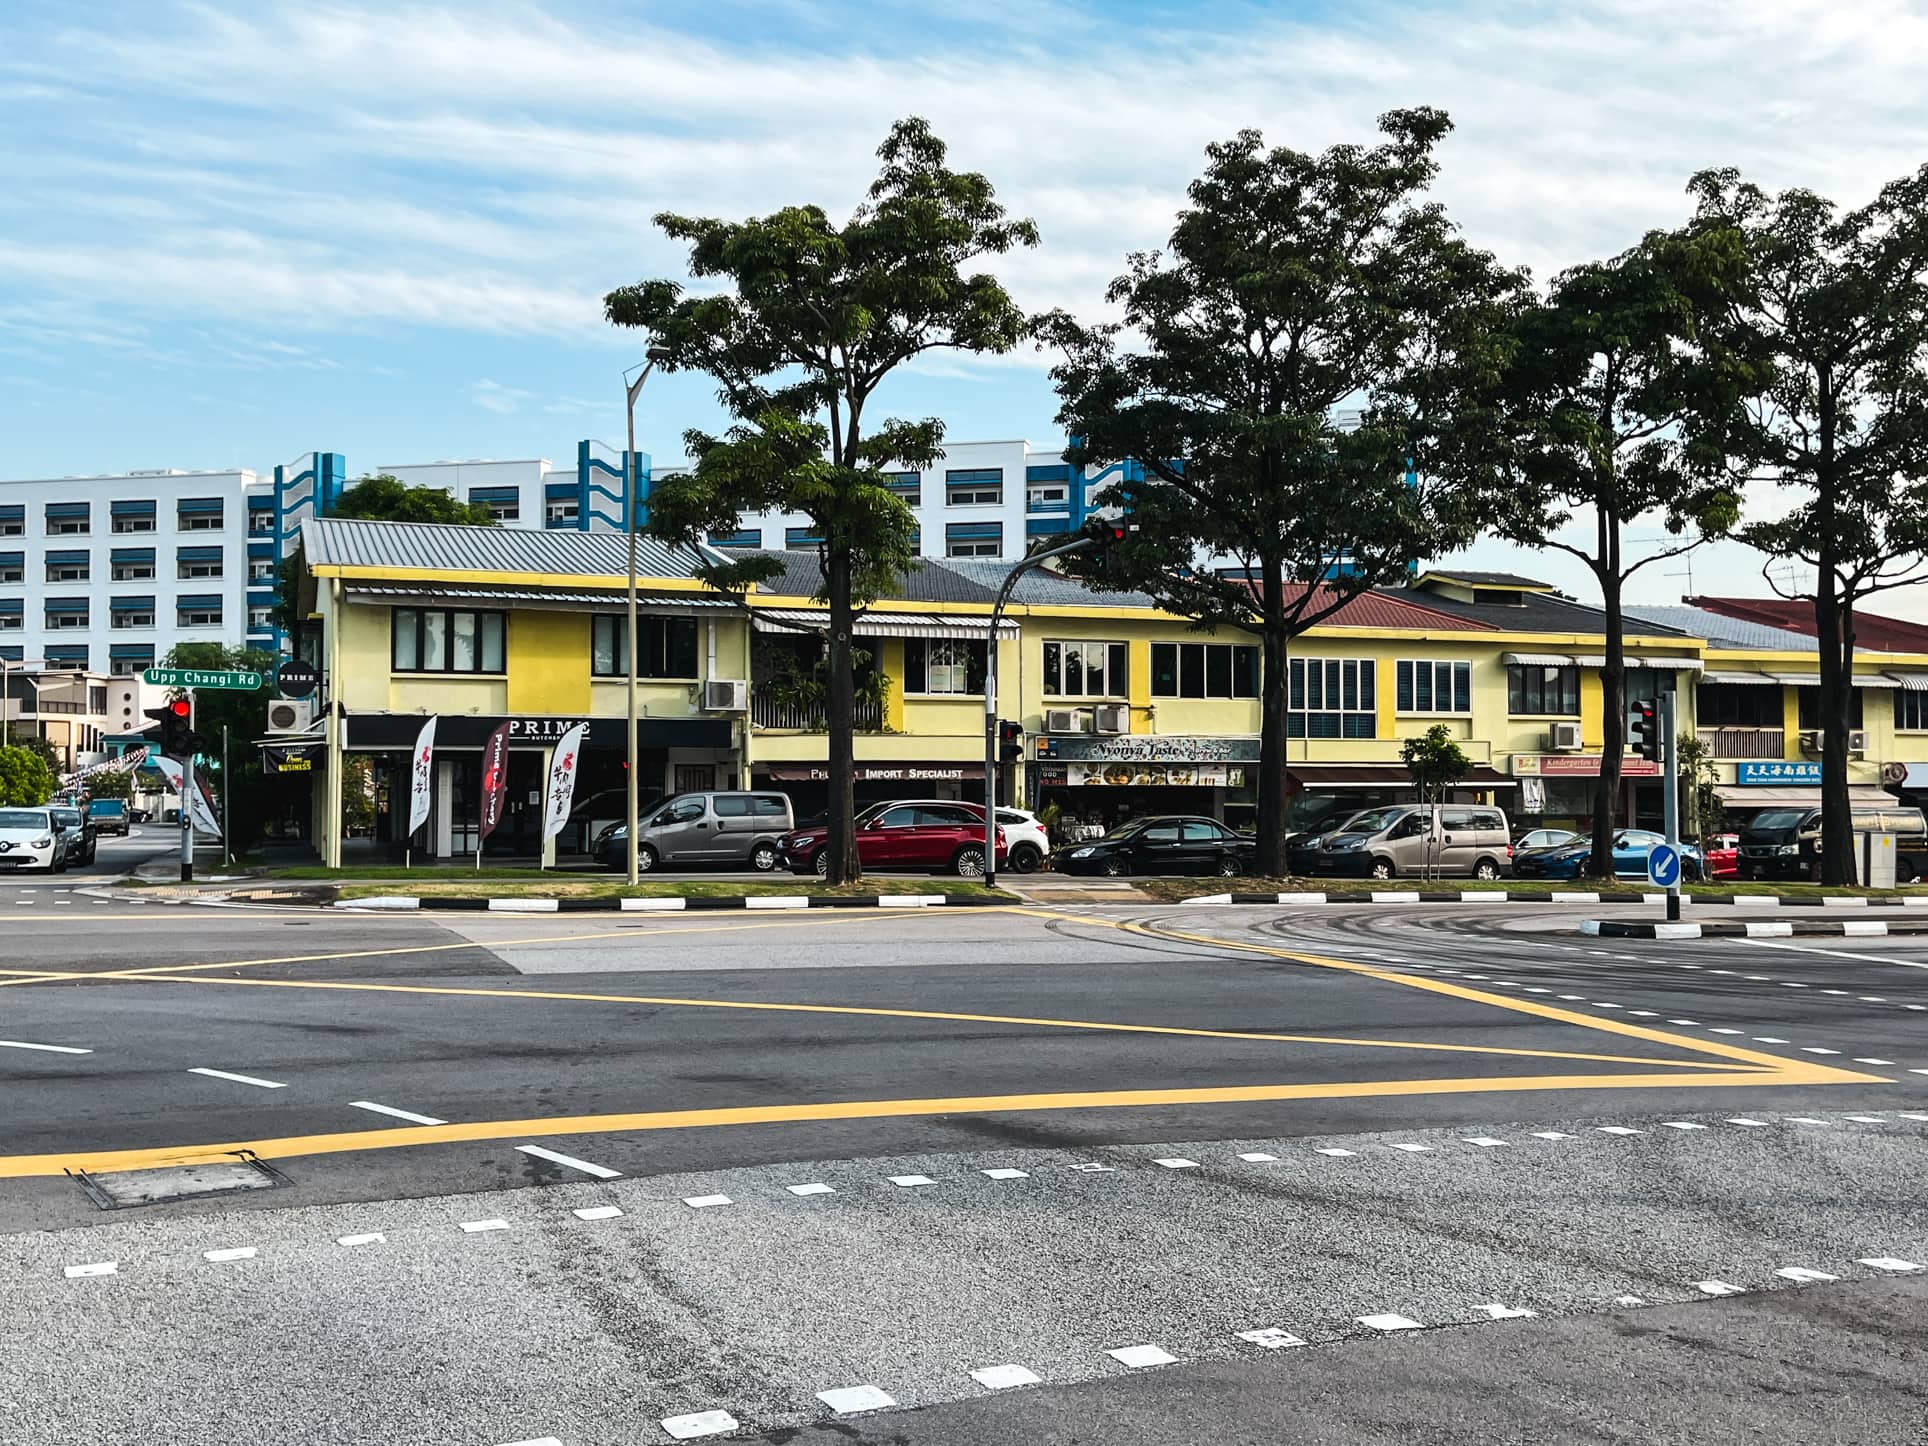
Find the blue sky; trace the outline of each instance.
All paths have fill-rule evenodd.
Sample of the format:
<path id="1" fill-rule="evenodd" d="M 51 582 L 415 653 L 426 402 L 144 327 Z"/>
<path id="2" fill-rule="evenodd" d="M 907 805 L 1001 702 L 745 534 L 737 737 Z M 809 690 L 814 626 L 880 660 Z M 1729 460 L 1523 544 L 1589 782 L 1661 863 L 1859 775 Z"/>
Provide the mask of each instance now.
<path id="1" fill-rule="evenodd" d="M 1126 251 L 1159 245 L 1206 142 L 1248 125 L 1303 149 L 1372 136 L 1373 116 L 1392 106 L 1434 103 L 1456 118 L 1437 194 L 1474 239 L 1541 277 L 1685 216 L 1684 180 L 1701 165 L 1734 164 L 1769 186 L 1809 185 L 1851 203 L 1922 160 L 1919 76 L 1928 70 L 1928 15 L 1898 0 L 1598 1 L 1586 4 L 1189 4 L 876 0 L 862 5 L 711 0 L 656 4 L 58 3 L 12 0 L 0 70 L 0 383 L 0 477 L 174 467 L 270 466 L 317 447 L 346 452 L 352 470 L 445 457 L 570 457 L 578 437 L 621 437 L 621 373 L 641 347 L 602 323 L 597 299 L 613 285 L 681 268 L 648 219 L 662 209 L 738 216 L 808 199 L 845 211 L 871 175 L 873 149 L 894 117 L 922 113 L 952 146 L 952 162 L 987 172 L 1012 210 L 1038 219 L 1045 244 L 999 268 L 1025 304 L 1094 314 Z M 901 414 L 943 416 L 954 439 L 1057 439 L 1045 357 L 1029 353 L 985 362 L 937 363 L 903 378 L 883 401 Z M 718 420 L 700 378 L 652 380 L 638 419 L 642 446 L 670 458 L 683 428 Z M 1759 591 L 1758 562 L 1736 549 L 1699 560 L 1696 584 Z M 1536 568 L 1582 590 L 1551 558 Z"/>

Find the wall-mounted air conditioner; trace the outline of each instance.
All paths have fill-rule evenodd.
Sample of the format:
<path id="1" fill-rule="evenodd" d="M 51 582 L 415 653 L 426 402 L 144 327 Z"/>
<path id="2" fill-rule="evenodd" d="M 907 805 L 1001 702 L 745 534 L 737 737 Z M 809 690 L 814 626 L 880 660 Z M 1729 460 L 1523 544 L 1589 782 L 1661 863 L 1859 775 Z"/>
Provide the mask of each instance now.
<path id="1" fill-rule="evenodd" d="M 748 707 L 748 684 L 746 680 L 710 679 L 704 683 L 703 706 L 705 710 L 715 712 L 745 712 Z"/>
<path id="2" fill-rule="evenodd" d="M 1578 752 L 1583 746 L 1582 732 L 1580 723 L 1565 722 L 1549 725 L 1546 736 L 1548 750 L 1554 752 Z"/>
<path id="3" fill-rule="evenodd" d="M 1802 730 L 1798 736 L 1798 745 L 1803 752 L 1814 753 L 1821 751 L 1822 745 L 1822 732 L 1818 730 Z"/>
<path id="4" fill-rule="evenodd" d="M 315 719 L 316 703 L 314 697 L 299 699 L 276 699 L 269 703 L 267 713 L 267 731 L 272 734 L 300 733 L 309 729 Z"/>
<path id="5" fill-rule="evenodd" d="M 1868 743 L 1868 736 L 1865 731 L 1857 730 L 1849 732 L 1848 739 L 1848 749 L 1850 753 L 1858 756 L 1866 754 Z"/>
<path id="6" fill-rule="evenodd" d="M 1130 732 L 1130 710 L 1128 705 L 1111 704 L 1097 706 L 1094 710 L 1094 731 L 1101 734 L 1125 734 Z"/>
<path id="7" fill-rule="evenodd" d="M 1089 715 L 1082 715 L 1078 709 L 1048 709 L 1045 713 L 1045 731 L 1052 734 L 1071 733 L 1080 733 L 1089 731 L 1085 718 Z"/>

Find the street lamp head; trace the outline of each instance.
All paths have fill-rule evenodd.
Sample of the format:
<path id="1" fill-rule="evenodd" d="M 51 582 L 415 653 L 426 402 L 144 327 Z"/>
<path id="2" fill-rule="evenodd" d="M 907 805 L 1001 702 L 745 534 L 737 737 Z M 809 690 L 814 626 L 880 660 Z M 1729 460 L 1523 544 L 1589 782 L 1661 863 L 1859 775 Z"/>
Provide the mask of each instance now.
<path id="1" fill-rule="evenodd" d="M 672 355 L 671 349 L 661 344 L 649 346 L 646 350 L 646 358 L 652 362 L 663 362 L 669 360 Z"/>

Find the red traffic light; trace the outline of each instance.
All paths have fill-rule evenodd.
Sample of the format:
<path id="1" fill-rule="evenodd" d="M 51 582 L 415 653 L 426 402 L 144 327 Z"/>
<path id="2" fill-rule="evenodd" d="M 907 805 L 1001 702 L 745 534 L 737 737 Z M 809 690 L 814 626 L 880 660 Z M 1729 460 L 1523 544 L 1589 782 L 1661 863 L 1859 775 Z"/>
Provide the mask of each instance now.
<path id="1" fill-rule="evenodd" d="M 172 700 L 166 705 L 169 712 L 179 719 L 187 719 L 191 712 L 191 704 L 186 698 Z"/>

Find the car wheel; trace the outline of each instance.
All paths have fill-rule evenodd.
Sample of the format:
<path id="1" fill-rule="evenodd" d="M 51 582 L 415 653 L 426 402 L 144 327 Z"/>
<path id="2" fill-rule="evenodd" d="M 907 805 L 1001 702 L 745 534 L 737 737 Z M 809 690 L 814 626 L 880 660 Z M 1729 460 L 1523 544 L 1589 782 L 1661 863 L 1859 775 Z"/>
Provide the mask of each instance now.
<path id="1" fill-rule="evenodd" d="M 1374 859 L 1370 868 L 1370 877 L 1376 880 L 1388 880 L 1394 877 L 1395 871 L 1391 861 L 1383 859 Z"/>
<path id="2" fill-rule="evenodd" d="M 1500 877 L 1500 871 L 1498 866 L 1492 859 L 1480 859 L 1476 865 L 1474 871 L 1474 877 L 1479 880 L 1487 881 L 1496 880 Z"/>
<path id="3" fill-rule="evenodd" d="M 1120 877 L 1126 875 L 1129 871 L 1127 859 L 1120 855 L 1113 854 L 1104 858 L 1100 866 L 1100 872 L 1106 877 Z"/>
<path id="4" fill-rule="evenodd" d="M 750 867 L 759 872 L 769 872 L 775 869 L 779 860 L 778 852 L 773 844 L 766 842 L 754 846 L 749 859 Z"/>
<path id="5" fill-rule="evenodd" d="M 827 844 L 819 848 L 813 861 L 813 869 L 818 878 L 828 878 L 830 861 Z"/>
<path id="6" fill-rule="evenodd" d="M 637 851 L 637 866 L 639 874 L 649 872 L 655 869 L 659 861 L 659 856 L 654 848 L 646 844 L 640 844 Z"/>
<path id="7" fill-rule="evenodd" d="M 1019 874 L 1029 874 L 1037 871 L 1042 863 L 1042 852 L 1033 845 L 1021 845 L 1009 852 L 1007 861 L 1012 871 Z"/>
<path id="8" fill-rule="evenodd" d="M 64 851 L 56 854 L 49 867 L 50 873 L 56 874 L 65 873 L 69 865 L 67 856 Z"/>
<path id="9" fill-rule="evenodd" d="M 1234 855 L 1225 855 L 1217 861 L 1216 870 L 1217 876 L 1229 878 L 1241 876 L 1243 870 L 1239 860 Z"/>
<path id="10" fill-rule="evenodd" d="M 1684 882 L 1697 883 L 1702 881 L 1702 873 L 1700 865 L 1691 860 L 1682 860 L 1682 878 Z"/>
<path id="11" fill-rule="evenodd" d="M 966 845 L 958 850 L 952 861 L 952 869 L 957 876 L 965 878 L 981 878 L 985 870 L 985 854 L 982 845 Z"/>

